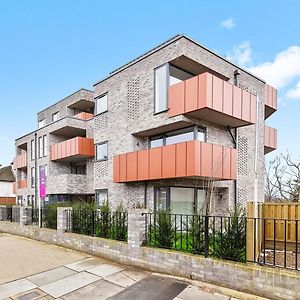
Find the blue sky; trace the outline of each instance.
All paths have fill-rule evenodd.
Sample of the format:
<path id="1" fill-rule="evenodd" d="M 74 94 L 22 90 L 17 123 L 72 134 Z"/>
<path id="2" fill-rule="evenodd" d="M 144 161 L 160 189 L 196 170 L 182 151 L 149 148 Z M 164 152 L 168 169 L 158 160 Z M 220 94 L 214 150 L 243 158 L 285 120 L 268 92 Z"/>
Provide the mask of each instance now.
<path id="1" fill-rule="evenodd" d="M 50 1 L 28 0 L 0 0 L 0 153 L 0 164 L 7 164 L 12 161 L 14 154 L 14 139 L 36 128 L 36 113 L 82 87 L 91 88 L 93 84 L 111 71 L 176 34 L 184 33 L 211 49 L 245 66 L 279 88 L 279 96 L 280 100 L 278 112 L 266 121 L 268 125 L 278 128 L 279 146 L 278 153 L 288 150 L 296 157 L 300 155 L 299 119 L 300 105 L 300 23 L 299 18 L 300 4 L 299 0 L 275 1 L 208 1 L 133 1 L 55 0 Z"/>

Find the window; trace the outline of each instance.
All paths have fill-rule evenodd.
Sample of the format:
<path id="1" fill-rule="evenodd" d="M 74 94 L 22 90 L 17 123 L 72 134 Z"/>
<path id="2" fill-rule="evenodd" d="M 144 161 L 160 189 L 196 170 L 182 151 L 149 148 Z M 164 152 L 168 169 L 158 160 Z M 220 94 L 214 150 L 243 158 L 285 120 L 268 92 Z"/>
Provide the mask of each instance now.
<path id="1" fill-rule="evenodd" d="M 30 142 L 31 146 L 31 160 L 34 160 L 35 158 L 35 140 L 31 140 L 31 144 Z"/>
<path id="2" fill-rule="evenodd" d="M 43 156 L 43 137 L 39 137 L 38 140 L 39 155 L 39 158 L 42 158 Z"/>
<path id="3" fill-rule="evenodd" d="M 194 75 L 187 72 L 169 64 L 165 64 L 155 69 L 155 96 L 154 113 L 157 113 L 165 111 L 168 109 L 168 87 L 181 81 L 186 80 L 193 77 Z"/>
<path id="4" fill-rule="evenodd" d="M 154 209 L 157 211 L 170 209 L 171 212 L 175 214 L 184 214 L 191 215 L 195 213 L 200 213 L 202 209 L 204 209 L 206 193 L 206 189 L 200 189 L 192 187 L 172 187 L 167 186 L 163 187 L 154 187 Z"/>
<path id="5" fill-rule="evenodd" d="M 99 96 L 95 99 L 96 105 L 96 114 L 99 114 L 107 111 L 108 110 L 107 106 L 108 107 L 107 103 L 108 99 L 107 94 Z"/>
<path id="6" fill-rule="evenodd" d="M 71 163 L 71 174 L 86 175 L 86 165 L 76 165 Z"/>
<path id="7" fill-rule="evenodd" d="M 30 179 L 31 177 L 30 183 L 31 181 L 31 187 L 33 188 L 35 185 L 35 170 L 33 166 L 31 169 L 31 174 Z"/>
<path id="8" fill-rule="evenodd" d="M 169 70 L 170 78 L 169 83 L 170 87 L 172 85 L 188 79 L 195 76 L 183 70 L 171 65 L 169 65 Z"/>
<path id="9" fill-rule="evenodd" d="M 53 113 L 52 116 L 52 122 L 54 122 L 58 120 L 59 116 L 59 112 L 55 112 L 57 113 Z"/>
<path id="10" fill-rule="evenodd" d="M 96 160 L 107 160 L 108 156 L 108 144 L 109 143 L 106 142 L 102 143 L 96 144 Z"/>
<path id="11" fill-rule="evenodd" d="M 46 157 L 47 155 L 48 150 L 47 135 L 44 135 L 43 138 L 43 156 Z"/>
<path id="12" fill-rule="evenodd" d="M 101 190 L 96 190 L 95 192 L 95 196 L 97 204 L 101 205 L 108 201 L 108 191 L 107 189 L 103 189 Z"/>
<path id="13" fill-rule="evenodd" d="M 41 128 L 45 126 L 45 119 L 41 119 L 43 120 L 38 121 L 38 128 Z"/>
<path id="14" fill-rule="evenodd" d="M 168 64 L 166 64 L 156 69 L 155 70 L 155 111 L 153 112 L 157 113 L 165 111 L 168 109 L 167 93 L 168 81 Z"/>
<path id="15" fill-rule="evenodd" d="M 206 139 L 206 129 L 201 127 L 195 126 L 191 126 L 193 127 L 190 127 L 174 131 L 166 133 L 163 135 L 152 137 L 151 136 L 150 141 L 149 145 L 151 149 L 152 148 L 168 145 L 194 140 L 205 141 Z"/>

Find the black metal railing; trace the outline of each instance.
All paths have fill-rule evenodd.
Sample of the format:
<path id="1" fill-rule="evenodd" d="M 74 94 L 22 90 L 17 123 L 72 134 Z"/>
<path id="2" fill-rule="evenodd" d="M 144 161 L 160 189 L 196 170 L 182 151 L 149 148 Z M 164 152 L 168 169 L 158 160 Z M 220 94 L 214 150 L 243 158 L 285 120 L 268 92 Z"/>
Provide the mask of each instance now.
<path id="1" fill-rule="evenodd" d="M 206 258 L 210 256 L 237 261 L 246 261 L 246 225 L 245 218 L 228 217 L 220 216 L 211 216 L 189 215 L 161 213 L 145 213 L 145 245 L 182 251 L 204 255 Z"/>
<path id="2" fill-rule="evenodd" d="M 12 207 L 7 207 L 6 210 L 6 221 L 14 222 L 13 221 L 13 212 Z M 5 221 L 5 216 L 4 219 Z"/>
<path id="3" fill-rule="evenodd" d="M 128 216 L 127 212 L 102 212 L 98 210 L 72 209 L 74 210 L 67 210 L 67 226 L 70 231 L 81 234 L 92 236 L 107 238 L 123 241 L 127 241 L 128 221 Z"/>

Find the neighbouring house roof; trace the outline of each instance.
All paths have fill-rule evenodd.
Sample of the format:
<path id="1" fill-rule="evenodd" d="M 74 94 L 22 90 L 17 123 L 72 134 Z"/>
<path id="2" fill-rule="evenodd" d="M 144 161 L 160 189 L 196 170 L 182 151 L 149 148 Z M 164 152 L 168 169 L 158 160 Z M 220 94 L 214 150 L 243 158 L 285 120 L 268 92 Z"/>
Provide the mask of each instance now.
<path id="1" fill-rule="evenodd" d="M 0 181 L 13 182 L 15 182 L 15 177 L 11 166 L 8 166 L 0 168 Z"/>

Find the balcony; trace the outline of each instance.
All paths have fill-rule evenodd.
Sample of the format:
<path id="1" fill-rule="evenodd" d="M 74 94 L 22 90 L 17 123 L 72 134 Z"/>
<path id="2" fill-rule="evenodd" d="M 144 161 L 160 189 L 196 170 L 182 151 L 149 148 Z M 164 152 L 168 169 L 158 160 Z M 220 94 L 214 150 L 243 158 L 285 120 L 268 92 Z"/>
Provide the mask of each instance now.
<path id="1" fill-rule="evenodd" d="M 264 154 L 266 154 L 272 151 L 277 149 L 277 131 L 275 128 L 267 127 L 269 126 L 264 126 Z"/>
<path id="2" fill-rule="evenodd" d="M 81 112 L 81 113 L 74 115 L 74 119 L 75 118 L 86 120 L 89 120 L 93 118 L 94 116 L 93 114 L 85 112 Z"/>
<path id="3" fill-rule="evenodd" d="M 113 157 L 114 172 L 114 176 L 113 180 L 120 183 L 150 180 L 156 180 L 172 178 L 182 178 L 186 177 L 195 178 L 207 178 L 215 180 L 227 180 L 236 179 L 236 173 L 237 153 L 236 149 L 228 148 L 222 146 L 201 142 L 195 140 L 177 144 L 154 148 L 147 150 L 134 152 L 118 155 Z"/>
<path id="4" fill-rule="evenodd" d="M 18 181 L 17 182 L 17 187 L 18 189 L 22 189 L 27 188 L 27 180 L 20 180 Z"/>
<path id="5" fill-rule="evenodd" d="M 19 169 L 26 168 L 27 166 L 27 153 L 22 153 L 24 154 L 17 155 L 14 161 L 14 169 Z"/>
<path id="6" fill-rule="evenodd" d="M 94 140 L 90 138 L 80 137 L 77 137 L 70 139 L 57 144 L 51 145 L 50 150 L 50 159 L 53 161 L 57 161 L 74 162 L 83 160 L 94 157 Z"/>
<path id="7" fill-rule="evenodd" d="M 248 92 L 221 79 L 207 72 L 200 75 L 173 85 L 169 87 L 169 110 L 168 115 L 171 117 L 182 114 L 203 120 L 215 123 L 223 126 L 238 127 L 249 125 L 255 123 L 256 119 L 256 97 Z"/>
<path id="8" fill-rule="evenodd" d="M 95 104 L 93 96 L 93 92 L 85 89 L 82 89 L 72 94 L 72 99 L 70 102 L 68 107 L 80 110 L 87 110 L 92 108 L 96 105 Z"/>
<path id="9" fill-rule="evenodd" d="M 277 111 L 277 90 L 274 88 L 266 84 L 265 87 L 265 120 L 275 112 Z"/>

